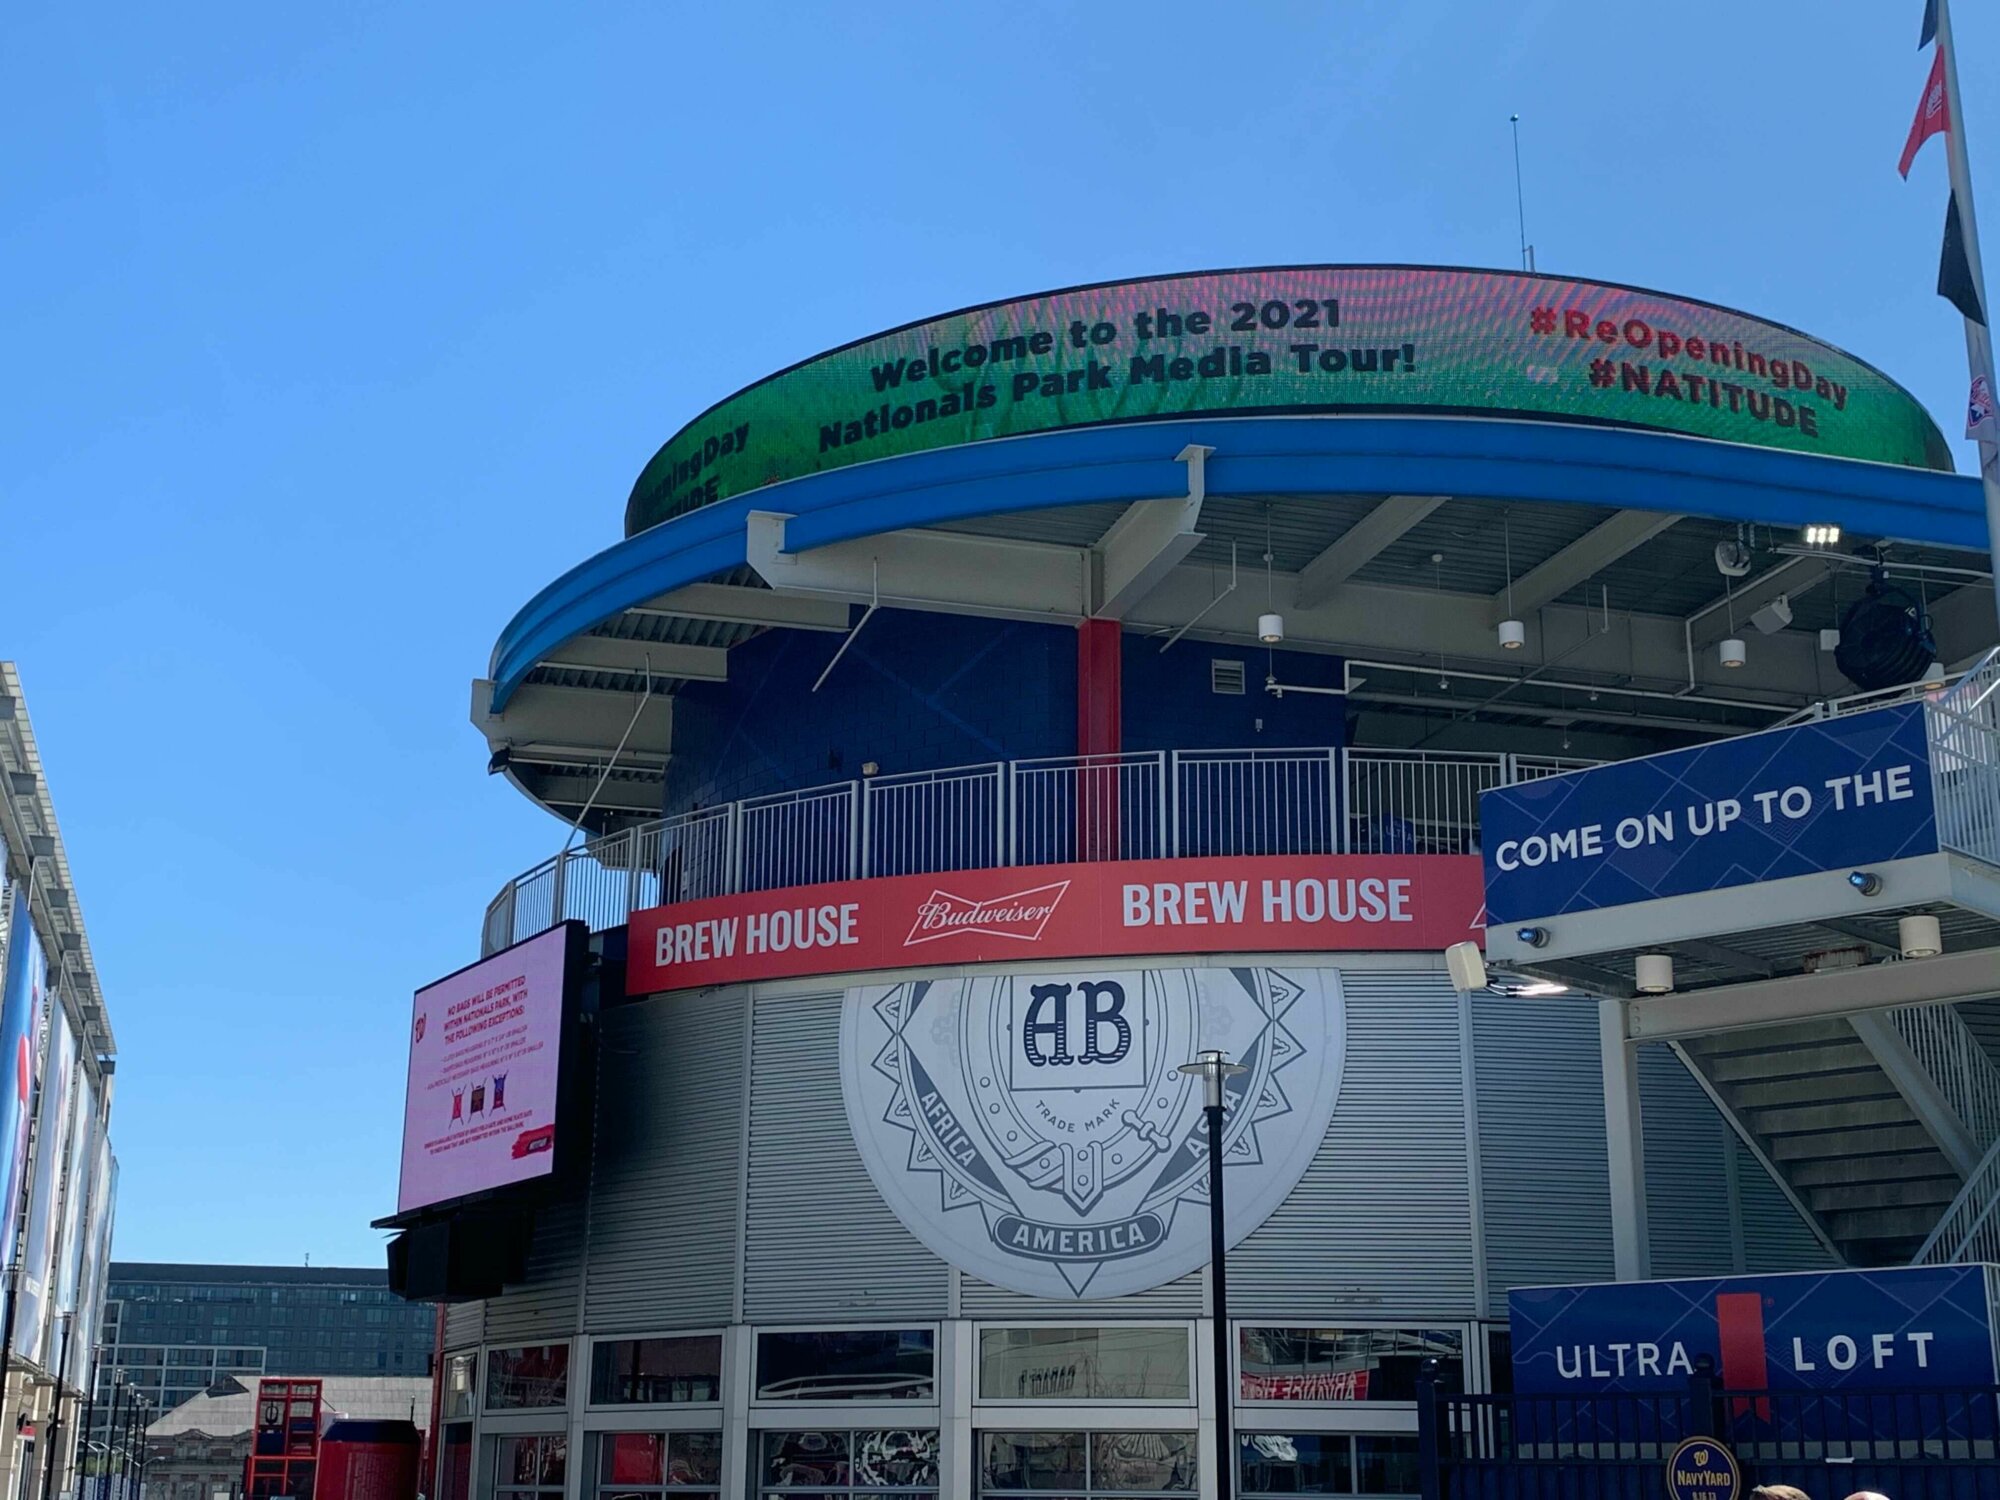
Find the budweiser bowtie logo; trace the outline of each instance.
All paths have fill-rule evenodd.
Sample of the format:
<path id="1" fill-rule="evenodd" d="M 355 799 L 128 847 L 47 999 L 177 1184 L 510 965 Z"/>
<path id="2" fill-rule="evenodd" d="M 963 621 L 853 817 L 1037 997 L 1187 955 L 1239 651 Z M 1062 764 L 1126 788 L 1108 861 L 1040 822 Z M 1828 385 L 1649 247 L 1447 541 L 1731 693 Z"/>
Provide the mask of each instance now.
<path id="1" fill-rule="evenodd" d="M 1033 942 L 1039 939 L 1045 925 L 1071 884 L 1066 880 L 989 899 L 975 900 L 937 889 L 917 907 L 916 919 L 903 946 L 909 946 L 958 935 L 979 935 Z"/>

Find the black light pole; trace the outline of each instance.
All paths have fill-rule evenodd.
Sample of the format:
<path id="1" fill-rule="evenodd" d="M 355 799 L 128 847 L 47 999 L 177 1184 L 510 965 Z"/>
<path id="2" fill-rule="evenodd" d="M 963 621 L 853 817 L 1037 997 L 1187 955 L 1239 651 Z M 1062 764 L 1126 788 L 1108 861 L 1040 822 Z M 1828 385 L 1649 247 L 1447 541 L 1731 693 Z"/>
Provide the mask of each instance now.
<path id="1" fill-rule="evenodd" d="M 139 1398 L 138 1409 L 139 1440 L 137 1472 L 137 1484 L 133 1500 L 143 1500 L 145 1473 L 148 1454 L 147 1449 L 150 1404 L 142 1393 Z"/>
<path id="2" fill-rule="evenodd" d="M 79 1464 L 78 1482 L 74 1490 L 77 1500 L 84 1500 L 85 1492 L 83 1482 L 88 1473 L 89 1443 L 92 1439 L 95 1416 L 95 1394 L 103 1345 L 93 1346 L 84 1394 L 83 1408 L 79 1421 L 79 1442 L 84 1445 L 82 1449 L 83 1457 Z"/>
<path id="3" fill-rule="evenodd" d="M 128 1387 L 122 1369 L 114 1369 L 114 1386 L 107 1423 L 100 1470 L 99 1500 L 112 1500 L 111 1489 L 112 1458 Z"/>
<path id="4" fill-rule="evenodd" d="M 1234 1395 L 1231 1379 L 1230 1332 L 1226 1285 L 1224 1218 L 1223 1155 L 1225 1081 L 1249 1070 L 1228 1060 L 1226 1054 L 1214 1050 L 1201 1052 L 1196 1060 L 1180 1066 L 1179 1072 L 1203 1079 L 1208 1145 L 1208 1188 L 1211 1250 L 1210 1269 L 1213 1328 L 1213 1373 L 1216 1398 L 1216 1500 L 1231 1500 L 1235 1461 L 1231 1415 Z"/>
<path id="5" fill-rule="evenodd" d="M 60 1440 L 62 1408 L 74 1319 L 73 1312 L 60 1315 L 63 1329 L 51 1408 L 45 1455 L 42 1500 L 54 1500 L 55 1492 L 53 1485 L 57 1448 Z"/>

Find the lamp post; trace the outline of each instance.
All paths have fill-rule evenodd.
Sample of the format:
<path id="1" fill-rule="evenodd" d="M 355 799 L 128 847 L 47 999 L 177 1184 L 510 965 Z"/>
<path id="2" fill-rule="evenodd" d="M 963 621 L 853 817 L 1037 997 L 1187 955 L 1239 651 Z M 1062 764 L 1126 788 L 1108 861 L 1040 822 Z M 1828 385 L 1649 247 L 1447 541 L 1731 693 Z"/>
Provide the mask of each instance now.
<path id="1" fill-rule="evenodd" d="M 55 1500 L 54 1482 L 57 1450 L 60 1439 L 64 1385 L 68 1374 L 70 1345 L 74 1322 L 74 1313 L 60 1314 L 62 1330 L 46 1444 L 42 1492 L 43 1500 Z"/>
<path id="2" fill-rule="evenodd" d="M 1232 1063 L 1222 1051 L 1211 1050 L 1200 1053 L 1195 1061 L 1180 1066 L 1181 1073 L 1202 1078 L 1208 1147 L 1208 1188 L 1211 1252 L 1210 1271 L 1213 1330 L 1213 1372 L 1216 1401 L 1215 1429 L 1217 1454 L 1215 1500 L 1230 1500 L 1233 1491 L 1234 1459 L 1231 1415 L 1234 1395 L 1230 1377 L 1230 1326 L 1227 1302 L 1225 1261 L 1223 1162 L 1223 1140 L 1226 1079 L 1248 1072 L 1244 1066 Z"/>
<path id="3" fill-rule="evenodd" d="M 143 1500 L 147 1451 L 147 1437 L 149 1425 L 149 1402 L 142 1392 L 138 1399 L 137 1421 L 138 1425 L 137 1474 L 136 1486 L 133 1492 L 133 1500 Z"/>

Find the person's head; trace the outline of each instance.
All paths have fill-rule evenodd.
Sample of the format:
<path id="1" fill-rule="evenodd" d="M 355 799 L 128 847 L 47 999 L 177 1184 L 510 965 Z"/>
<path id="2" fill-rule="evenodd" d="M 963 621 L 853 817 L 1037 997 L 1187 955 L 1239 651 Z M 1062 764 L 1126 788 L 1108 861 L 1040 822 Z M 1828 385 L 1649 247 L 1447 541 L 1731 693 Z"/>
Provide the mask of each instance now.
<path id="1" fill-rule="evenodd" d="M 1805 1492 L 1793 1486 L 1779 1484 L 1758 1486 L 1750 1492 L 1750 1500 L 1811 1500 Z"/>
<path id="2" fill-rule="evenodd" d="M 1879 1492 L 1867 1491 L 1858 1491 L 1848 1496 L 1845 1500 L 1888 1500 L 1888 1497 Z"/>

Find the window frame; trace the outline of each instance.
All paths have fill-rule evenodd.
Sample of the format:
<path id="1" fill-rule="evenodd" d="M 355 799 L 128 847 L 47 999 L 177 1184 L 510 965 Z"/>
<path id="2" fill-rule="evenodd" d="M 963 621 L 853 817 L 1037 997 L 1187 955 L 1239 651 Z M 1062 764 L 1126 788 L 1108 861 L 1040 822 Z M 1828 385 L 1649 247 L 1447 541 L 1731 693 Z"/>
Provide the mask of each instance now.
<path id="1" fill-rule="evenodd" d="M 1111 1433 L 1170 1432 L 1186 1436 L 1193 1446 L 1196 1482 L 1192 1488 L 1176 1493 L 1197 1500 L 1206 1493 L 1207 1471 L 1202 1462 L 1203 1436 L 1201 1425 L 1183 1416 L 1177 1407 L 1162 1411 L 1155 1405 L 1151 1410 L 1141 1406 L 1130 1413 L 1130 1421 L 1122 1413 L 1102 1423 L 1078 1423 L 1013 1421 L 1011 1417 L 1024 1409 L 993 1407 L 975 1415 L 970 1431 L 972 1493 L 994 1500 L 1035 1500 L 1048 1495 L 1088 1495 L 1093 1500 L 1109 1500 L 1122 1493 L 1088 1483 L 1074 1490 L 989 1490 L 982 1487 L 985 1436 L 1013 1432 L 1077 1433 L 1084 1436 L 1086 1455 L 1095 1437 Z M 1039 1410 L 1045 1419 L 1049 1410 L 1045 1407 Z M 1129 1492 L 1144 1497 L 1147 1491 Z"/>
<path id="2" fill-rule="evenodd" d="M 487 1422 L 524 1417 L 547 1418 L 551 1416 L 561 1417 L 575 1408 L 574 1387 L 577 1372 L 576 1341 L 572 1336 L 535 1343 L 487 1343 L 479 1346 L 479 1359 L 475 1373 L 476 1398 L 482 1428 Z M 537 1347 L 566 1349 L 568 1360 L 565 1371 L 565 1390 L 563 1403 L 540 1406 L 513 1406 L 497 1407 L 489 1405 L 492 1388 L 491 1359 L 495 1352 L 517 1350 Z"/>
<path id="3" fill-rule="evenodd" d="M 1234 1425 L 1278 1432 L 1289 1424 L 1283 1421 L 1262 1422 L 1263 1414 L 1290 1412 L 1316 1416 L 1374 1414 L 1362 1423 L 1308 1421 L 1297 1425 L 1300 1432 L 1344 1430 L 1354 1434 L 1395 1436 L 1415 1431 L 1416 1404 L 1414 1400 L 1368 1400 L 1256 1398 L 1243 1396 L 1243 1334 L 1250 1329 L 1309 1330 L 1336 1326 L 1353 1331 L 1413 1331 L 1420 1326 L 1407 1319 L 1352 1318 L 1308 1321 L 1261 1319 L 1232 1320 L 1230 1354 L 1232 1406 L 1250 1418 Z M 1457 1332 L 1461 1341 L 1461 1379 L 1465 1390 L 1475 1389 L 1475 1342 L 1479 1325 L 1451 1320 L 1425 1321 L 1420 1327 L 1442 1332 Z"/>
<path id="4" fill-rule="evenodd" d="M 729 1404 L 732 1350 L 729 1327 L 724 1326 L 654 1332 L 590 1335 L 585 1342 L 583 1365 L 585 1380 L 581 1410 L 591 1418 L 603 1414 L 648 1414 L 648 1422 L 654 1413 L 714 1413 L 724 1410 Z M 598 1346 L 649 1339 L 676 1339 L 681 1338 L 716 1338 L 720 1344 L 716 1399 L 708 1402 L 599 1402 L 594 1399 L 595 1355 Z M 621 1430 L 613 1426 L 595 1430 Z M 755 1362 L 754 1344 L 750 1355 Z"/>
<path id="5" fill-rule="evenodd" d="M 1178 1412 L 1192 1410 L 1197 1404 L 1201 1384 L 1196 1325 L 1189 1319 L 1143 1319 L 1110 1321 L 994 1319 L 971 1321 L 972 1404 L 974 1411 L 974 1431 L 983 1426 L 983 1414 L 992 1411 L 1038 1411 L 1046 1413 L 1061 1405 L 1086 1410 L 1128 1409 L 1137 1412 Z M 1084 1329 L 1166 1329 L 1182 1331 L 1187 1343 L 1187 1372 L 1188 1392 L 1185 1398 L 1061 1397 L 1028 1398 L 985 1395 L 982 1346 L 984 1332 L 1024 1329 Z M 1158 1430 L 1148 1424 L 1132 1430 Z M 1052 1430 L 1044 1420 L 1039 1430 Z"/>
<path id="6" fill-rule="evenodd" d="M 765 1424 L 753 1422 L 746 1426 L 745 1467 L 746 1494 L 753 1500 L 783 1500 L 786 1496 L 799 1495 L 805 1500 L 818 1500 L 822 1495 L 849 1496 L 864 1500 L 872 1496 L 892 1496 L 899 1492 L 853 1483 L 851 1472 L 849 1484 L 838 1486 L 805 1486 L 771 1489 L 763 1483 L 763 1436 L 774 1432 L 807 1431 L 841 1432 L 848 1435 L 872 1429 L 934 1431 L 938 1438 L 939 1472 L 935 1486 L 905 1486 L 901 1492 L 913 1496 L 934 1494 L 942 1498 L 950 1496 L 949 1445 L 948 1422 L 939 1419 L 923 1423 L 891 1420 Z"/>
<path id="7" fill-rule="evenodd" d="M 602 1495 L 640 1494 L 651 1500 L 675 1500 L 683 1495 L 697 1497 L 712 1493 L 720 1500 L 730 1494 L 725 1481 L 729 1462 L 729 1438 L 717 1407 L 695 1408 L 711 1418 L 706 1424 L 680 1424 L 630 1423 L 591 1429 L 583 1435 L 590 1466 L 580 1477 L 582 1500 L 596 1500 Z M 718 1478 L 713 1486 L 609 1485 L 601 1479 L 605 1439 L 631 1433 L 668 1438 L 676 1432 L 713 1433 L 720 1444 Z M 686 1412 L 688 1404 L 674 1410 Z M 635 1408 L 618 1408 L 629 1413 Z"/>
<path id="8" fill-rule="evenodd" d="M 893 1415 L 878 1421 L 850 1420 L 843 1417 L 823 1420 L 825 1413 L 881 1410 L 886 1413 L 938 1413 L 945 1379 L 943 1334 L 937 1320 L 895 1320 L 794 1324 L 760 1324 L 749 1326 L 747 1344 L 747 1428 L 850 1429 L 898 1425 Z M 928 1332 L 932 1341 L 931 1394 L 926 1398 L 873 1396 L 808 1400 L 760 1395 L 761 1338 L 766 1335 L 873 1332 Z M 812 1414 L 774 1423 L 761 1423 L 761 1416 L 779 1413 Z M 935 1420 L 929 1425 L 944 1426 Z"/>

